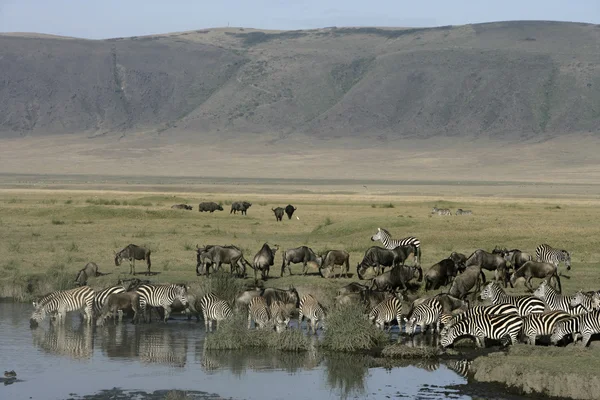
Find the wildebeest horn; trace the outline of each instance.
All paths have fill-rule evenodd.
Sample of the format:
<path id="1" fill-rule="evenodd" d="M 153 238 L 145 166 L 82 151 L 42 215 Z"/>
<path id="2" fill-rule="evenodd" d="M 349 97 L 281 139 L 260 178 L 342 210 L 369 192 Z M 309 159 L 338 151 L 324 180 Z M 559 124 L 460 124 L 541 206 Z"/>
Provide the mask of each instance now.
<path id="1" fill-rule="evenodd" d="M 294 210 L 297 210 L 297 207 L 294 207 Z"/>

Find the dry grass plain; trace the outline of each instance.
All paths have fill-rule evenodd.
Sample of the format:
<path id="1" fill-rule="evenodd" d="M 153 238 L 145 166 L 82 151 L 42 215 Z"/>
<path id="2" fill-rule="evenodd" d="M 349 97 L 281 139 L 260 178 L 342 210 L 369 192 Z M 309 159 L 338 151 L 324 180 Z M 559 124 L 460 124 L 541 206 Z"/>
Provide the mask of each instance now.
<path id="1" fill-rule="evenodd" d="M 0 190 L 0 247 L 1 295 L 25 299 L 38 294 L 66 285 L 87 262 L 94 260 L 107 275 L 89 280 L 92 287 L 105 287 L 128 275 L 128 264 L 114 266 L 114 252 L 132 242 L 152 249 L 152 271 L 160 273 L 150 278 L 160 282 L 196 282 L 206 278 L 195 275 L 195 248 L 197 244 L 234 244 L 240 247 L 249 262 L 264 242 L 281 245 L 266 286 L 286 287 L 292 284 L 303 290 L 333 289 L 356 279 L 356 266 L 367 248 L 376 244 L 369 240 L 379 226 L 388 229 L 394 237 L 417 236 L 422 242 L 422 264 L 425 270 L 454 251 L 468 254 L 479 248 L 490 250 L 496 245 L 517 248 L 533 253 L 537 245 L 545 243 L 571 251 L 573 268 L 563 280 L 563 289 L 567 294 L 579 289 L 600 289 L 599 250 L 599 234 L 600 200 L 595 187 L 559 186 L 533 186 L 522 189 L 505 185 L 489 184 L 457 186 L 444 184 L 413 186 L 379 186 L 375 183 L 363 192 L 351 185 L 336 187 L 337 191 L 326 190 L 327 186 L 305 184 L 302 190 L 293 189 L 285 184 L 247 183 L 240 185 L 225 182 L 191 186 L 187 192 L 177 185 L 169 186 L 165 178 L 164 186 L 151 182 L 147 186 L 122 182 L 105 183 L 112 190 L 102 190 L 90 183 L 72 183 L 67 190 L 61 182 L 46 183 L 36 190 L 34 185 L 15 185 L 4 182 Z M 318 252 L 328 249 L 346 249 L 350 254 L 352 279 L 323 279 L 312 270 L 312 275 L 279 278 L 282 249 L 306 245 Z M 430 216 L 433 205 L 440 207 L 473 209 L 473 216 Z M 299 208 L 292 219 L 276 222 L 271 207 L 293 204 Z M 253 203 L 246 216 L 230 214 L 228 203 L 244 199 Z M 200 201 L 222 202 L 225 212 L 199 213 L 196 207 Z M 170 210 L 174 203 L 188 203 L 194 205 L 194 211 Z M 137 272 L 145 271 L 144 262 L 137 262 Z M 295 275 L 301 271 L 301 264 L 291 267 Z M 513 291 L 524 292 L 521 284 Z"/>

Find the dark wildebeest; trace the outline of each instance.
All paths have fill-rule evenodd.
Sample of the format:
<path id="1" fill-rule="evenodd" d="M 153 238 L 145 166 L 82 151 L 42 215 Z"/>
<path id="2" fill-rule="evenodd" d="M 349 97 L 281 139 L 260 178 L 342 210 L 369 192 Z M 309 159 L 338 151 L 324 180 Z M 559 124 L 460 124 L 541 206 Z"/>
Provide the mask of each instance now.
<path id="1" fill-rule="evenodd" d="M 377 276 L 384 272 L 386 267 L 393 267 L 400 264 L 404 265 L 406 260 L 410 254 L 414 254 L 414 246 L 399 246 L 391 250 L 377 246 L 373 246 L 366 251 L 362 261 L 357 266 L 357 275 L 362 281 L 365 272 L 370 266 L 374 269 Z"/>
<path id="2" fill-rule="evenodd" d="M 407 283 L 414 278 L 421 282 L 423 277 L 421 268 L 417 266 L 413 266 L 397 265 L 387 272 L 372 279 L 372 282 L 370 288 L 380 290 L 380 291 L 393 290 L 400 287 L 403 291 L 408 289 Z"/>
<path id="3" fill-rule="evenodd" d="M 138 317 L 139 303 L 139 294 L 134 291 L 130 292 L 113 293 L 109 296 L 102 309 L 99 317 L 97 321 L 97 325 L 101 326 L 109 315 L 114 318 L 117 311 L 122 310 L 120 311 L 132 310 L 134 314 L 132 322 L 136 322 Z"/>
<path id="4" fill-rule="evenodd" d="M 282 221 L 282 220 L 284 213 L 284 208 L 280 207 L 276 207 L 278 208 L 272 208 L 273 213 L 274 212 L 276 219 L 276 221 Z"/>
<path id="5" fill-rule="evenodd" d="M 560 294 L 561 292 L 561 283 L 558 275 L 556 266 L 552 264 L 548 263 L 533 261 L 529 261 L 524 264 L 511 275 L 510 282 L 514 285 L 519 278 L 525 278 L 525 286 L 533 292 L 533 289 L 530 283 L 532 278 L 546 279 L 550 285 L 553 276 L 557 283 L 557 289 Z"/>
<path id="6" fill-rule="evenodd" d="M 477 265 L 473 265 L 468 267 L 467 267 L 465 271 L 457 276 L 454 280 L 448 294 L 461 300 L 465 299 L 471 290 L 475 287 L 474 297 L 480 291 L 481 283 L 481 278 L 485 279 L 485 276 L 481 270 L 481 266 Z"/>
<path id="7" fill-rule="evenodd" d="M 115 254 L 115 265 L 118 267 L 123 259 L 128 259 L 130 263 L 130 274 L 135 275 L 135 260 L 145 260 L 147 265 L 147 270 L 146 275 L 150 274 L 151 265 L 151 261 L 150 256 L 152 251 L 143 247 L 138 246 L 134 244 L 130 244 Z"/>
<path id="8" fill-rule="evenodd" d="M 453 259 L 449 258 L 442 260 L 430 268 L 426 273 L 424 278 L 425 280 L 425 290 L 427 291 L 431 289 L 436 290 L 441 286 L 445 286 L 451 283 L 460 271 L 464 270 L 464 265 L 460 262 L 458 256 Z"/>
<path id="9" fill-rule="evenodd" d="M 515 271 L 521 267 L 527 262 L 533 260 L 532 256 L 527 253 L 521 251 L 517 249 L 507 250 L 505 248 L 501 254 L 505 260 L 509 262 L 512 267 Z"/>
<path id="10" fill-rule="evenodd" d="M 245 291 L 240 294 L 235 300 L 235 304 L 238 309 L 243 310 L 247 310 L 247 307 L 250 302 L 252 298 L 261 296 L 264 290 L 265 289 L 257 288 Z"/>
<path id="11" fill-rule="evenodd" d="M 295 207 L 290 204 L 288 204 L 285 208 L 285 212 L 287 215 L 289 220 L 290 219 L 291 219 L 293 214 L 296 209 L 297 211 L 297 207 Z"/>
<path id="12" fill-rule="evenodd" d="M 507 282 L 509 279 L 508 272 L 508 266 L 511 264 L 505 260 L 500 254 L 495 254 L 487 252 L 481 249 L 478 249 L 468 258 L 465 264 L 468 267 L 473 265 L 477 265 L 484 269 L 491 271 L 495 271 L 495 280 L 504 282 L 504 287 L 507 287 Z M 485 276 L 481 270 L 482 279 L 484 284 L 486 281 Z"/>
<path id="13" fill-rule="evenodd" d="M 240 277 L 246 277 L 246 266 L 253 267 L 243 256 L 241 249 L 232 245 L 227 246 L 209 245 L 200 248 L 197 244 L 197 261 L 205 261 L 205 264 L 207 274 L 211 264 L 215 270 L 221 269 L 221 264 L 230 264 L 230 273 L 235 273 Z M 197 264 L 197 275 L 198 273 L 199 267 L 204 266 L 201 264 Z"/>
<path id="14" fill-rule="evenodd" d="M 176 204 L 172 206 L 171 205 L 171 209 L 178 209 L 191 210 L 194 208 L 190 205 L 184 204 Z"/>
<path id="15" fill-rule="evenodd" d="M 199 212 L 208 212 L 212 213 L 215 211 L 220 210 L 218 211 L 223 211 L 223 210 L 222 206 L 214 202 L 203 202 L 199 204 Z"/>
<path id="16" fill-rule="evenodd" d="M 318 263 L 318 258 L 312 249 L 306 246 L 302 246 L 295 248 L 286 250 L 283 254 L 283 258 L 281 270 L 281 277 L 283 277 L 286 266 L 290 275 L 292 275 L 290 265 L 292 263 L 303 263 L 303 275 L 306 275 L 308 269 L 307 262 Z"/>
<path id="17" fill-rule="evenodd" d="M 87 281 L 89 277 L 96 277 L 100 275 L 98 271 L 98 266 L 95 262 L 90 262 L 85 265 L 85 267 L 79 271 L 75 279 L 75 283 L 79 286 L 83 286 L 87 285 Z"/>
<path id="18" fill-rule="evenodd" d="M 339 289 L 338 288 L 337 295 L 341 295 L 353 293 L 359 293 L 363 291 L 368 289 L 368 286 L 361 284 L 357 282 L 353 282 L 343 287 Z"/>
<path id="19" fill-rule="evenodd" d="M 247 209 L 253 204 L 245 201 L 241 201 L 243 202 L 233 202 L 231 205 L 230 215 L 232 213 L 236 214 L 238 210 L 243 215 L 247 214 Z"/>
<path id="20" fill-rule="evenodd" d="M 341 268 L 340 276 L 348 277 L 349 267 L 349 253 L 343 250 L 330 250 L 327 251 L 317 259 L 317 263 L 319 266 L 319 271 L 321 276 L 326 278 L 330 277 L 335 270 L 335 268 L 338 264 Z"/>
<path id="21" fill-rule="evenodd" d="M 463 266 L 461 271 L 458 272 L 461 272 L 466 268 L 465 263 L 466 265 L 467 258 L 464 254 L 455 252 L 452 252 L 449 258 L 455 262 L 455 263 L 460 264 Z"/>
<path id="22" fill-rule="evenodd" d="M 298 308 L 300 299 L 297 290 L 293 287 L 291 287 L 287 290 L 280 289 L 274 288 L 266 288 L 262 293 L 262 295 L 265 299 L 269 308 L 274 301 L 280 301 L 287 305 L 293 306 L 294 308 Z"/>
<path id="23" fill-rule="evenodd" d="M 262 247 L 255 256 L 253 260 L 253 265 L 255 280 L 256 282 L 257 276 L 257 271 L 261 271 L 261 277 L 264 281 L 268 278 L 270 267 L 274 265 L 274 261 L 275 255 L 280 246 L 276 245 L 272 248 L 265 242 Z"/>

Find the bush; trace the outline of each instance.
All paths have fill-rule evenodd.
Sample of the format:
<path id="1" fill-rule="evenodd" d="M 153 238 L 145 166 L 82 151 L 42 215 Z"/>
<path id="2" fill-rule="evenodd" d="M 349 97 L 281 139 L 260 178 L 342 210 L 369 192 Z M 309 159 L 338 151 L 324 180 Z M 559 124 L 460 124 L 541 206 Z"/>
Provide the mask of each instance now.
<path id="1" fill-rule="evenodd" d="M 352 305 L 348 305 L 331 310 L 326 319 L 325 324 L 326 327 L 322 344 L 323 347 L 329 350 L 350 352 L 369 351 L 374 351 L 383 348 L 389 341 L 387 334 L 383 331 L 375 327 L 361 311 Z"/>
<path id="2" fill-rule="evenodd" d="M 55 225 L 64 225 L 65 223 L 65 221 L 54 218 L 51 221 L 52 224 Z"/>
<path id="3" fill-rule="evenodd" d="M 195 296 L 199 301 L 205 294 L 213 292 L 218 298 L 226 301 L 233 307 L 235 300 L 239 293 L 245 290 L 243 280 L 236 278 L 229 273 L 221 270 L 221 271 L 211 274 L 208 278 L 204 278 L 199 281 L 198 284 L 191 285 L 189 292 Z"/>
<path id="4" fill-rule="evenodd" d="M 426 359 L 437 358 L 440 354 L 440 350 L 435 347 L 424 346 L 426 347 L 410 347 L 399 343 L 395 343 L 387 346 L 383 349 L 381 355 L 388 358 L 413 359 Z"/>

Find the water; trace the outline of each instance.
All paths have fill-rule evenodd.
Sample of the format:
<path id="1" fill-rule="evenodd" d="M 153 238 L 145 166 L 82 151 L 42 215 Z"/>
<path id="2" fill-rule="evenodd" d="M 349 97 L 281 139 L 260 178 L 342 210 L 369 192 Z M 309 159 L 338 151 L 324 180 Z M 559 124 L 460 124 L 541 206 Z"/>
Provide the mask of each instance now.
<path id="1" fill-rule="evenodd" d="M 0 303 L 0 370 L 16 370 L 18 380 L 9 385 L 0 385 L 0 398 L 5 399 L 129 399 L 164 399 L 170 389 L 188 391 L 188 397 L 203 399 L 229 398 L 242 399 L 287 399 L 357 398 L 380 399 L 396 398 L 445 399 L 468 399 L 472 398 L 446 386 L 464 384 L 467 380 L 445 366 L 435 363 L 421 363 L 388 369 L 370 367 L 371 359 L 360 355 L 332 354 L 325 355 L 318 352 L 293 353 L 262 351 L 204 351 L 204 325 L 177 319 L 166 324 L 158 323 L 134 325 L 126 323 L 95 328 L 81 325 L 77 316 L 68 320 L 64 327 L 52 327 L 46 319 L 37 329 L 30 329 L 29 322 L 32 306 L 24 304 Z"/>

